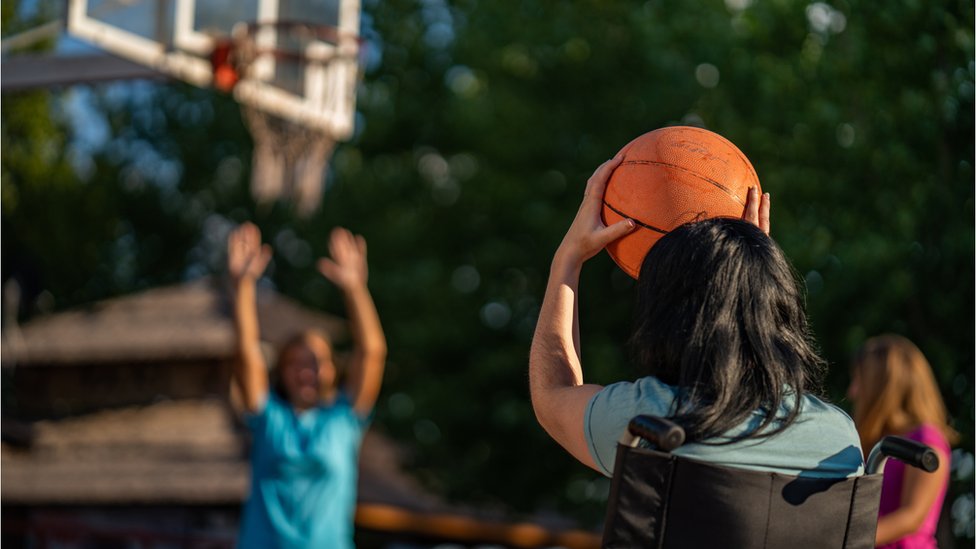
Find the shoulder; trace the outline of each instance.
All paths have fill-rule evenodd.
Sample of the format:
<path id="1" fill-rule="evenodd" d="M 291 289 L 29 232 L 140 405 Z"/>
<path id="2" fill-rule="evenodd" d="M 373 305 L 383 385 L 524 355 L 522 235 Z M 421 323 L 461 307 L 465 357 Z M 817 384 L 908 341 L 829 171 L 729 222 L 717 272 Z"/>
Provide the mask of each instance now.
<path id="1" fill-rule="evenodd" d="M 770 439 L 763 445 L 766 463 L 775 463 L 790 474 L 819 478 L 838 478 L 858 476 L 864 473 L 863 452 L 859 435 L 851 417 L 839 407 L 816 396 L 808 394 L 802 397 L 798 416 L 794 423 Z"/>
<path id="2" fill-rule="evenodd" d="M 856 431 L 854 422 L 850 415 L 845 411 L 836 405 L 814 395 L 805 395 L 803 398 L 803 403 L 799 414 L 810 417 L 814 417 L 820 420 L 834 423 L 839 426 L 847 428 Z"/>
<path id="3" fill-rule="evenodd" d="M 632 399 L 637 400 L 672 400 L 677 396 L 678 388 L 667 384 L 652 376 L 646 376 L 631 382 L 624 381 L 605 386 L 599 393 L 603 398 Z"/>
<path id="4" fill-rule="evenodd" d="M 938 426 L 930 423 L 924 423 L 919 426 L 905 435 L 909 439 L 917 441 L 932 447 L 936 449 L 941 450 L 948 454 L 951 450 L 950 445 L 943 432 Z"/>
<path id="5" fill-rule="evenodd" d="M 860 438 L 853 420 L 848 413 L 839 407 L 818 397 L 811 395 L 805 395 L 799 417 L 802 422 L 811 422 L 817 426 L 817 431 L 829 436 L 847 440 L 856 445 L 860 449 Z"/>
<path id="6" fill-rule="evenodd" d="M 645 377 L 632 382 L 619 382 L 606 386 L 591 397 L 584 414 L 584 435 L 592 457 L 600 469 L 609 477 L 612 472 L 613 462 L 616 449 L 616 443 L 633 417 L 643 414 L 658 416 L 669 416 L 672 412 L 672 407 L 678 389 L 652 377 Z"/>
<path id="7" fill-rule="evenodd" d="M 320 413 L 333 416 L 342 417 L 363 427 L 367 425 L 371 419 L 372 413 L 365 416 L 360 415 L 356 410 L 352 400 L 345 391 L 340 390 L 332 402 L 321 402 L 319 408 Z"/>
<path id="8" fill-rule="evenodd" d="M 642 414 L 659 415 L 667 415 L 672 412 L 671 408 L 678 391 L 675 387 L 668 385 L 653 377 L 648 376 L 632 382 L 620 382 L 607 385 L 592 397 L 587 407 L 587 418 L 592 414 L 609 415 L 624 415 L 628 421 L 634 415 Z"/>
<path id="9" fill-rule="evenodd" d="M 808 394 L 803 397 L 803 405 L 801 409 L 801 414 L 807 413 L 831 419 L 838 422 L 849 425 L 853 427 L 854 423 L 852 419 L 848 413 L 836 405 L 827 401 L 820 397 Z"/>
<path id="10" fill-rule="evenodd" d="M 287 410 L 288 403 L 284 402 L 273 390 L 269 391 L 262 404 L 254 412 L 245 412 L 243 415 L 243 420 L 248 427 L 253 430 L 257 430 L 265 428 L 271 421 L 269 418 L 277 417 Z"/>

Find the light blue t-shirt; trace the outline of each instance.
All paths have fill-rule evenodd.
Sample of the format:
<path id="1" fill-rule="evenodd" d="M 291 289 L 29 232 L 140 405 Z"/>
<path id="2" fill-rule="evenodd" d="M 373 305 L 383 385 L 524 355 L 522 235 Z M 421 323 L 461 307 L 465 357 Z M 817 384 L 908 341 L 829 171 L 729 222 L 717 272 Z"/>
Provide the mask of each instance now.
<path id="1" fill-rule="evenodd" d="M 358 453 L 367 421 L 357 414 L 345 396 L 341 394 L 332 405 L 321 405 L 297 415 L 289 404 L 272 393 L 262 411 L 244 417 L 253 437 L 251 455 L 251 493 L 244 508 L 238 545 L 240 549 L 331 548 L 342 549 L 353 548 L 353 525 L 356 497 Z"/>
<path id="2" fill-rule="evenodd" d="M 863 474 L 863 461 L 858 434 L 850 417 L 840 409 L 813 396 L 803 397 L 800 413 L 794 423 L 780 433 L 767 437 L 755 438 L 724 445 L 688 443 L 675 450 L 674 454 L 733 467 L 817 478 L 844 478 Z M 632 418 L 642 414 L 664 417 L 671 416 L 679 388 L 664 383 L 654 377 L 645 377 L 633 382 L 620 382 L 607 386 L 592 397 L 587 406 L 584 419 L 584 432 L 590 453 L 600 470 L 607 476 L 612 476 L 618 441 Z M 764 412 L 757 410 L 751 417 L 726 434 L 731 437 L 756 429 L 764 418 Z"/>

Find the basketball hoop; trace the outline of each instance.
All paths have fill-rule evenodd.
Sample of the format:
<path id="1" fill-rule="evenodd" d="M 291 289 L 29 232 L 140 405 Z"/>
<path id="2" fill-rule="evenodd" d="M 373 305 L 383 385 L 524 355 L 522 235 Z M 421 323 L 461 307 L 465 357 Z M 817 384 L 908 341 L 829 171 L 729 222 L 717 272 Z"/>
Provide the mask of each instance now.
<path id="1" fill-rule="evenodd" d="M 283 198 L 290 199 L 301 217 L 311 215 L 320 206 L 328 160 L 338 140 L 347 137 L 346 125 L 325 123 L 313 124 L 299 114 L 273 112 L 248 100 L 247 83 L 252 80 L 282 80 L 311 99 L 313 104 L 326 104 L 342 91 L 342 82 L 330 77 L 329 68 L 335 62 L 356 63 L 359 41 L 357 36 L 343 36 L 334 27 L 301 23 L 276 22 L 266 24 L 256 23 L 235 25 L 231 38 L 216 42 L 211 57 L 214 87 L 226 92 L 233 91 L 240 104 L 245 122 L 254 140 L 251 191 L 257 203 L 267 204 Z"/>

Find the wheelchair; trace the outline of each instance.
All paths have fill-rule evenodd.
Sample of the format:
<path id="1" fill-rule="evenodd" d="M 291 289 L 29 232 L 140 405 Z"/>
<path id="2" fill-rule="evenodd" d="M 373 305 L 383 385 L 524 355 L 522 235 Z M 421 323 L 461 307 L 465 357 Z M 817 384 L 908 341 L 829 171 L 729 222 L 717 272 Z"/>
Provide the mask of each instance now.
<path id="1" fill-rule="evenodd" d="M 940 466 L 937 454 L 927 446 L 901 437 L 889 436 L 881 440 L 869 454 L 863 476 L 837 479 L 812 478 L 728 467 L 672 454 L 673 450 L 684 443 L 684 432 L 681 427 L 663 418 L 639 415 L 631 421 L 618 446 L 603 537 L 603 547 L 615 549 L 729 548 L 738 549 L 873 549 L 874 545 L 884 463 L 889 456 L 932 473 Z M 640 444 L 643 439 L 649 447 Z"/>

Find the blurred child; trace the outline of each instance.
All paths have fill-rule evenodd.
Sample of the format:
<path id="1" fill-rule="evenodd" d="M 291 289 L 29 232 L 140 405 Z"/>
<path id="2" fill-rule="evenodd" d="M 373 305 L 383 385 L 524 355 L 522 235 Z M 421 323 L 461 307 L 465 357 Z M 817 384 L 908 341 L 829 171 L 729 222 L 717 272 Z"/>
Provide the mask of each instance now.
<path id="1" fill-rule="evenodd" d="M 852 364 L 852 380 L 847 394 L 854 407 L 854 419 L 860 434 L 863 449 L 867 452 L 885 435 L 899 435 L 932 447 L 939 456 L 941 466 L 933 473 L 906 466 L 898 460 L 889 460 L 885 466 L 876 542 L 876 546 L 894 549 L 936 548 L 935 532 L 948 485 L 950 466 L 950 444 L 957 441 L 958 435 L 948 424 L 946 410 L 929 364 L 920 350 L 909 339 L 896 335 L 882 335 L 867 340 L 855 354 Z"/>
<path id="2" fill-rule="evenodd" d="M 234 285 L 234 300 L 239 356 L 235 377 L 242 396 L 246 422 L 253 436 L 251 456 L 252 471 L 250 496 L 244 506 L 238 548 L 307 547 L 352 548 L 359 448 L 369 415 L 378 396 L 384 369 L 387 344 L 367 285 L 366 245 L 364 239 L 344 229 L 333 230 L 329 245 L 330 258 L 319 259 L 319 272 L 342 290 L 346 301 L 354 347 L 344 384 L 338 385 L 331 344 L 323 335 L 310 330 L 295 335 L 281 350 L 270 376 L 260 346 L 254 285 L 271 259 L 271 247 L 262 244 L 259 229 L 248 222 L 231 233 L 228 243 L 228 266 Z"/>

